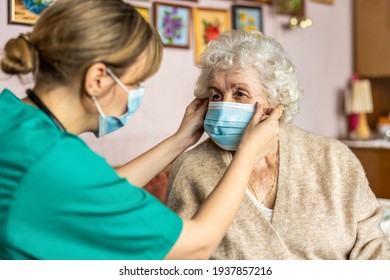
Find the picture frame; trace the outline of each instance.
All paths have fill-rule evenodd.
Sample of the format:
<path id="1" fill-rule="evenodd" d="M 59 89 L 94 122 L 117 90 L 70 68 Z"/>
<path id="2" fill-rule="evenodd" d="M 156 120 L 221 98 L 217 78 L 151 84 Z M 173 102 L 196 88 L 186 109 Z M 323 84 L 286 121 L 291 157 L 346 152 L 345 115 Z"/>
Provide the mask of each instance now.
<path id="1" fill-rule="evenodd" d="M 134 5 L 135 9 L 144 17 L 146 21 L 150 23 L 151 22 L 150 13 L 150 9 L 146 7 L 143 7 Z"/>
<path id="2" fill-rule="evenodd" d="M 310 0 L 313 2 L 324 4 L 332 5 L 334 2 L 334 0 Z"/>
<path id="3" fill-rule="evenodd" d="M 41 4 L 37 4 L 32 1 L 29 7 L 26 7 L 22 0 L 8 0 L 8 23 L 11 24 L 30 25 L 34 25 L 38 19 L 39 15 L 47 6 L 51 4 L 52 1 L 45 1 Z"/>
<path id="4" fill-rule="evenodd" d="M 272 0 L 245 0 L 245 2 L 251 2 L 262 3 L 271 5 L 272 4 Z"/>
<path id="5" fill-rule="evenodd" d="M 229 10 L 220 9 L 204 8 L 193 8 L 194 29 L 195 45 L 195 62 L 198 63 L 201 54 L 211 40 L 216 38 L 222 33 L 231 29 L 231 14 Z"/>
<path id="6" fill-rule="evenodd" d="M 236 30 L 240 30 L 247 31 L 255 30 L 263 32 L 263 17 L 262 8 L 257 6 L 252 6 L 232 5 L 232 28 Z"/>
<path id="7" fill-rule="evenodd" d="M 154 2 L 153 5 L 153 22 L 156 29 L 160 36 L 164 46 L 166 47 L 181 48 L 190 48 L 190 26 L 191 22 L 192 8 L 188 6 L 184 6 L 170 3 Z"/>
<path id="8" fill-rule="evenodd" d="M 287 0 L 274 0 L 274 4 L 276 9 L 276 13 L 278 14 L 294 16 L 303 17 L 305 14 L 305 1 L 303 0 L 297 0 L 293 2 L 291 2 Z"/>

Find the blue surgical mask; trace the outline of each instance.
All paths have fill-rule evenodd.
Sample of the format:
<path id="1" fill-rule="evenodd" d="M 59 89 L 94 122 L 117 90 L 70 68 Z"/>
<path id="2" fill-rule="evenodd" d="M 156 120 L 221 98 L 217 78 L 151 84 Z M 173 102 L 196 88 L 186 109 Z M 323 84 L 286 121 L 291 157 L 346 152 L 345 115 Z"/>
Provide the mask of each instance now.
<path id="1" fill-rule="evenodd" d="M 127 112 L 121 116 L 117 117 L 113 116 L 106 116 L 103 112 L 97 100 L 94 95 L 92 98 L 99 112 L 99 128 L 97 133 L 94 134 L 98 137 L 101 137 L 112 132 L 117 130 L 125 125 L 130 118 L 137 110 L 140 106 L 143 97 L 144 91 L 144 87 L 140 86 L 136 89 L 129 90 L 109 68 L 107 68 L 107 72 L 114 80 L 128 95 Z"/>
<path id="2" fill-rule="evenodd" d="M 243 133 L 245 129 L 248 125 L 255 111 L 255 106 L 252 104 L 246 104 L 230 102 L 209 102 L 208 111 L 205 117 L 204 124 L 204 129 L 209 136 L 217 145 L 223 149 L 233 151 L 237 149 Z"/>

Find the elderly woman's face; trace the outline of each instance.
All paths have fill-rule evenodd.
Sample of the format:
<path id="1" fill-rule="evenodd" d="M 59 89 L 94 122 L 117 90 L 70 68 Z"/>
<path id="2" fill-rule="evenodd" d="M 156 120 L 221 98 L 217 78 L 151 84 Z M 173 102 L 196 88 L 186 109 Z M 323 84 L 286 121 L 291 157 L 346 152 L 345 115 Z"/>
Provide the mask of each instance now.
<path id="1" fill-rule="evenodd" d="M 212 78 L 209 85 L 209 101 L 217 102 L 219 101 L 252 104 L 259 102 L 261 106 L 266 108 L 271 106 L 270 105 L 267 99 L 267 95 L 258 78 L 258 74 L 254 68 L 250 68 L 239 72 L 231 71 L 224 71 L 216 72 Z"/>

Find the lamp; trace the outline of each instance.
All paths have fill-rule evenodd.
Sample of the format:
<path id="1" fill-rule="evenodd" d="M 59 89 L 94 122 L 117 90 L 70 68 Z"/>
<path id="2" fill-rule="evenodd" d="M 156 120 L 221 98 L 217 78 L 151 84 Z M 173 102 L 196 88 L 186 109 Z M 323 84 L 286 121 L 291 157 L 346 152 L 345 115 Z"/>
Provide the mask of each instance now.
<path id="1" fill-rule="evenodd" d="M 371 133 L 370 128 L 367 121 L 367 113 L 373 113 L 373 105 L 371 87 L 370 81 L 367 79 L 361 79 L 359 80 L 355 80 L 352 85 L 352 95 L 351 112 L 359 115 L 357 127 L 355 129 L 355 137 L 359 139 L 368 139 L 371 137 Z"/>
<path id="2" fill-rule="evenodd" d="M 289 25 L 285 26 L 286 27 L 289 29 L 293 29 L 294 28 L 299 27 L 303 29 L 311 26 L 312 25 L 312 21 L 310 18 L 302 17 L 296 17 L 294 16 L 290 18 Z"/>

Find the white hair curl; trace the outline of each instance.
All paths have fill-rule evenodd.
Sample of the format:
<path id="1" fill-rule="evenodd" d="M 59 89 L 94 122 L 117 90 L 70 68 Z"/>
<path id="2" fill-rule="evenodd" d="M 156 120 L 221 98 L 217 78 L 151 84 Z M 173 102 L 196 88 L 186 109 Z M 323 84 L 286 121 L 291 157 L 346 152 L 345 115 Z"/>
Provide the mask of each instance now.
<path id="1" fill-rule="evenodd" d="M 270 37 L 264 36 L 261 32 L 255 31 L 246 32 L 237 30 L 232 30 L 222 34 L 216 39 L 211 41 L 200 57 L 200 62 L 198 65 L 201 70 L 200 75 L 196 83 L 195 92 L 195 96 L 201 98 L 205 98 L 209 97 L 208 87 L 212 77 L 217 71 L 238 71 L 252 67 L 256 69 L 259 75 L 259 80 L 267 93 L 269 102 L 274 105 L 284 105 L 284 111 L 281 121 L 288 122 L 292 121 L 299 111 L 299 101 L 302 94 L 302 89 L 300 85 L 295 67 L 281 45 L 277 41 Z"/>

